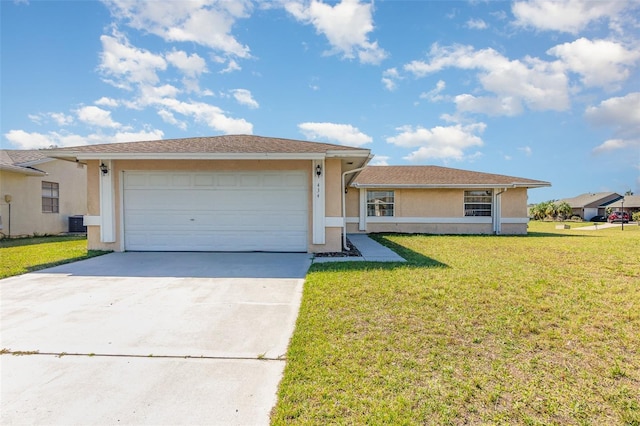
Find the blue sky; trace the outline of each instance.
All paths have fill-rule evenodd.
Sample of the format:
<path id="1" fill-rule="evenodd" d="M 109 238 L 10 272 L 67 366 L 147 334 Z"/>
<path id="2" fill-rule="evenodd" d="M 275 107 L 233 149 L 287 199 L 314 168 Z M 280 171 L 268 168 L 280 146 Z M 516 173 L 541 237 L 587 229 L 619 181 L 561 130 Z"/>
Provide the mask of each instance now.
<path id="1" fill-rule="evenodd" d="M 529 191 L 529 202 L 571 197 L 587 192 L 611 191 L 640 193 L 640 1 L 374 1 L 154 1 L 114 0 L 100 1 L 0 1 L 1 7 L 1 148 L 18 149 L 230 134 L 251 134 L 318 141 L 370 148 L 375 156 L 371 164 L 430 164 L 551 181 L 552 187 Z"/>

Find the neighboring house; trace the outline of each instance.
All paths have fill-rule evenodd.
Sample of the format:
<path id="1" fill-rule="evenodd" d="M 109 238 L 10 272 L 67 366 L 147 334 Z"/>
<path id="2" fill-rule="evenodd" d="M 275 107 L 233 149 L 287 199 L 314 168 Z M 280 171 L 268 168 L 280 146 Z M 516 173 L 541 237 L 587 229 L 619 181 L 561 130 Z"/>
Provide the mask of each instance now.
<path id="1" fill-rule="evenodd" d="M 588 193 L 582 194 L 576 197 L 558 200 L 557 205 L 565 201 L 572 209 L 572 215 L 578 216 L 585 220 L 589 220 L 595 216 L 606 214 L 605 209 L 612 203 L 622 198 L 622 195 L 612 192 L 600 192 L 598 193 Z"/>
<path id="2" fill-rule="evenodd" d="M 630 217 L 635 213 L 640 211 L 640 196 L 636 195 L 625 195 L 625 196 L 611 203 L 606 206 L 607 208 L 611 208 L 612 211 L 624 211 L 628 213 Z"/>
<path id="3" fill-rule="evenodd" d="M 87 208 L 88 244 L 90 249 L 158 251 L 272 251 L 333 252 L 342 250 L 342 234 L 349 221 L 348 231 L 374 232 L 388 230 L 408 232 L 483 233 L 526 233 L 526 189 L 551 185 L 546 182 L 436 167 L 397 168 L 365 167 L 372 157 L 370 150 L 330 144 L 246 135 L 238 135 L 82 146 L 49 150 L 48 156 L 87 164 L 88 193 Z M 388 180 L 379 182 L 366 177 L 386 174 Z M 403 170 L 417 170 L 405 182 Z"/>
<path id="4" fill-rule="evenodd" d="M 49 157 L 44 150 L 0 150 L 0 234 L 7 236 L 25 236 L 37 234 L 57 234 L 69 231 L 69 216 L 82 215 L 86 213 L 87 201 L 87 184 L 86 169 L 83 165 Z"/>
<path id="5" fill-rule="evenodd" d="M 548 186 L 549 182 L 434 166 L 367 166 L 353 181 L 347 197 L 347 232 L 387 232 L 449 234 L 526 234 L 528 221 L 527 206 L 527 189 Z"/>

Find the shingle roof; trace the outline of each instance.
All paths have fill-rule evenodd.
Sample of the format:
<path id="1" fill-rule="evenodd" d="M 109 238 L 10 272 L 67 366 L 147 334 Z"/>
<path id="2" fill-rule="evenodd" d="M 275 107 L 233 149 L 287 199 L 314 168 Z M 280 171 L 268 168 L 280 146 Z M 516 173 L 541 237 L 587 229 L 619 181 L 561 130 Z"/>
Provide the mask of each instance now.
<path id="1" fill-rule="evenodd" d="M 32 163 L 36 162 L 40 162 L 44 160 L 49 160 L 49 157 L 40 150 L 0 150 L 0 170 L 4 170 L 29 175 L 35 175 L 39 176 L 47 174 L 46 173 L 31 166 Z"/>
<path id="2" fill-rule="evenodd" d="M 351 186 L 360 187 L 434 187 L 493 186 L 510 186 L 531 187 L 550 186 L 549 182 L 517 177 L 435 166 L 367 166 L 355 179 Z"/>
<path id="3" fill-rule="evenodd" d="M 640 208 L 640 195 L 624 195 L 624 208 Z M 616 208 L 622 208 L 622 202 L 621 204 L 622 199 L 618 199 L 618 200 L 614 202 L 607 205 L 607 207 Z"/>
<path id="4" fill-rule="evenodd" d="M 614 192 L 599 192 L 597 193 L 587 193 L 571 198 L 567 198 L 558 201 L 561 202 L 565 202 L 573 208 L 593 208 L 608 204 L 622 197 L 621 195 Z"/>
<path id="5" fill-rule="evenodd" d="M 249 135 L 227 135 L 223 136 L 202 137 L 133 142 L 101 144 L 64 148 L 53 149 L 51 155 L 58 155 L 66 153 L 91 154 L 205 154 L 291 154 L 324 153 L 331 151 L 361 151 L 363 155 L 370 153 L 368 149 L 357 148 L 333 144 Z"/>

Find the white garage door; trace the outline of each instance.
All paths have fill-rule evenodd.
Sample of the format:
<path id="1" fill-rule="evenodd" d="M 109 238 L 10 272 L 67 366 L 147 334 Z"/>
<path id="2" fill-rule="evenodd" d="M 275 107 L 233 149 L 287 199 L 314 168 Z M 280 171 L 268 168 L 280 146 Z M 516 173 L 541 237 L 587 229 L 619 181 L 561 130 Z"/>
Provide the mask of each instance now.
<path id="1" fill-rule="evenodd" d="M 279 171 L 275 172 L 125 172 L 124 183 L 124 226 L 126 250 L 153 251 L 307 251 L 308 205 L 308 189 L 306 173 L 302 171 Z"/>

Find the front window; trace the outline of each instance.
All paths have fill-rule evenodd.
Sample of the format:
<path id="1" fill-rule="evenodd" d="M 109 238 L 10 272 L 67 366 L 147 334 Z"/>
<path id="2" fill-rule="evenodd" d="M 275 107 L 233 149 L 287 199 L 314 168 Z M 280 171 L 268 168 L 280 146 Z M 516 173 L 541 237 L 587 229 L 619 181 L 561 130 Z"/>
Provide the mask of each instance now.
<path id="1" fill-rule="evenodd" d="M 394 191 L 367 191 L 367 216 L 371 217 L 380 216 L 394 216 Z"/>
<path id="2" fill-rule="evenodd" d="M 492 190 L 472 190 L 464 192 L 464 208 L 465 216 L 492 216 Z"/>
<path id="3" fill-rule="evenodd" d="M 59 183 L 48 182 L 42 181 L 42 213 L 59 213 Z"/>

